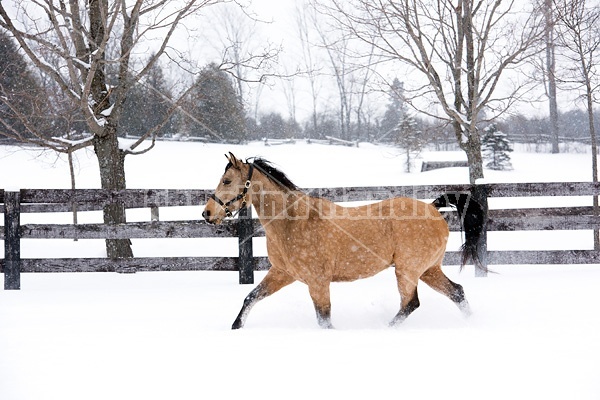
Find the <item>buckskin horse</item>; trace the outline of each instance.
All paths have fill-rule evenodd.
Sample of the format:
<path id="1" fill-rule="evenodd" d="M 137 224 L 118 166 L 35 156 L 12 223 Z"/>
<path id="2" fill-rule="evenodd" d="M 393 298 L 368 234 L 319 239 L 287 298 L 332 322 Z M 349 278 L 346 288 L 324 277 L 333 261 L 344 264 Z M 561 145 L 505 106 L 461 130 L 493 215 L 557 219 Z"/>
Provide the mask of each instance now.
<path id="1" fill-rule="evenodd" d="M 252 307 L 259 301 L 297 280 L 306 284 L 315 307 L 318 324 L 324 328 L 333 328 L 331 318 L 330 283 L 355 280 L 372 276 L 393 265 L 401 298 L 400 309 L 389 325 L 395 325 L 403 321 L 420 305 L 417 293 L 417 282 L 421 280 L 453 301 L 466 316 L 471 313 L 461 285 L 451 281 L 441 269 L 449 233 L 448 224 L 437 208 L 451 206 L 456 207 L 465 233 L 465 242 L 462 247 L 462 266 L 471 259 L 477 268 L 485 269 L 477 257 L 479 239 L 483 226 L 483 214 L 480 206 L 466 193 L 446 193 L 429 204 L 412 198 L 398 197 L 359 207 L 343 207 L 323 198 L 310 196 L 302 191 L 282 172 L 261 157 L 242 161 L 229 152 L 225 171 L 214 193 L 208 201 L 202 214 L 208 223 L 218 224 L 244 207 L 253 206 L 266 233 L 267 250 L 271 267 L 262 281 L 250 292 L 231 328 L 242 328 Z"/>

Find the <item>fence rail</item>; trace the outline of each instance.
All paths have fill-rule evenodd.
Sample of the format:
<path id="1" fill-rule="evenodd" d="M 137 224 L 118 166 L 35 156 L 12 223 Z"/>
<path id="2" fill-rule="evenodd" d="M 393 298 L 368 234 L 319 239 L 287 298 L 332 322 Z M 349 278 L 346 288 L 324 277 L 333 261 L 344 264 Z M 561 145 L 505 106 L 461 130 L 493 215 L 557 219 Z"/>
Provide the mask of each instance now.
<path id="1" fill-rule="evenodd" d="M 58 190 L 38 189 L 24 189 L 17 192 L 0 191 L 0 210 L 4 215 L 4 225 L 0 232 L 0 238 L 5 243 L 5 257 L 0 261 L 5 277 L 5 289 L 19 289 L 21 272 L 113 272 L 205 270 L 239 271 L 241 283 L 252 283 L 254 271 L 267 270 L 270 266 L 267 257 L 254 257 L 251 238 L 265 236 L 260 223 L 249 214 L 241 213 L 237 220 L 229 220 L 217 228 L 200 220 L 178 221 L 159 221 L 159 207 L 198 206 L 204 204 L 212 190 L 184 190 L 132 189 L 120 191 L 109 191 L 97 189 Z M 238 237 L 240 248 L 239 257 L 137 257 L 129 259 L 87 258 L 48 258 L 42 259 L 20 258 L 20 239 L 125 239 L 148 238 L 201 238 L 205 237 Z M 565 207 L 489 210 L 487 231 L 558 230 L 600 229 L 600 219 L 591 206 L 581 207 Z M 96 224 L 20 224 L 21 213 L 40 213 L 102 210 L 105 205 L 120 201 L 127 208 L 151 208 L 152 221 L 114 225 Z M 471 190 L 470 185 L 428 185 L 424 186 L 397 186 L 306 189 L 307 193 L 324 197 L 337 202 L 374 201 L 396 196 L 403 196 L 424 199 L 432 199 L 446 192 L 463 192 Z M 584 196 L 596 196 L 600 192 L 598 184 L 586 182 L 486 184 L 488 197 Z M 600 263 L 600 250 L 567 250 L 563 251 L 487 251 L 487 264 L 579 264 Z M 460 262 L 459 253 L 449 251 L 444 260 L 445 264 L 454 265 Z M 456 218 L 449 218 L 450 229 L 457 232 L 460 228 Z"/>

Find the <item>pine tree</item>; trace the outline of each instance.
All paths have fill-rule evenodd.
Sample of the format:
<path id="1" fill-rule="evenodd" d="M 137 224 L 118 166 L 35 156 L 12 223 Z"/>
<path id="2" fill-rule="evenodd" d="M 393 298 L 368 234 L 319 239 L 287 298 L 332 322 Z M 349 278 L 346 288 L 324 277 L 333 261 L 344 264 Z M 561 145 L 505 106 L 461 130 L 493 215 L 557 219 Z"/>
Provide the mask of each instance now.
<path id="1" fill-rule="evenodd" d="M 484 129 L 482 139 L 482 149 L 483 157 L 488 162 L 484 165 L 491 170 L 511 170 L 512 166 L 510 159 L 509 153 L 513 151 L 507 136 L 504 132 L 500 131 L 495 124 L 491 124 Z"/>
<path id="2" fill-rule="evenodd" d="M 24 138 L 29 136 L 27 127 L 22 122 L 17 114 L 21 114 L 34 117 L 30 123 L 35 127 L 44 123 L 39 116 L 45 114 L 36 112 L 45 105 L 45 97 L 42 93 L 40 86 L 28 68 L 28 64 L 18 50 L 13 38 L 5 31 L 0 28 L 0 137 L 6 136 L 13 138 Z"/>
<path id="3" fill-rule="evenodd" d="M 405 172 L 411 172 L 411 170 L 414 158 L 419 154 L 424 144 L 422 133 L 415 118 L 405 113 L 404 115 L 398 124 L 396 130 L 396 144 L 403 149 L 404 149 L 406 157 Z"/>
<path id="4" fill-rule="evenodd" d="M 200 72 L 196 82 L 196 88 L 192 91 L 189 108 L 190 113 L 200 124 L 192 123 L 192 127 L 188 128 L 190 136 L 210 136 L 210 130 L 227 141 L 242 141 L 246 139 L 246 132 L 244 111 L 237 95 L 232 81 L 227 74 L 214 64 L 210 64 Z"/>
<path id="5" fill-rule="evenodd" d="M 381 134 L 377 140 L 380 141 L 393 141 L 398 131 L 398 127 L 406 115 L 406 107 L 404 99 L 404 84 L 395 78 L 390 88 L 390 102 L 387 107 L 381 122 Z"/>
<path id="6" fill-rule="evenodd" d="M 172 133 L 175 129 L 175 116 L 170 114 L 170 109 L 172 106 L 172 96 L 162 69 L 159 64 L 155 64 L 148 72 L 143 82 L 139 82 L 132 86 L 128 93 L 127 101 L 124 105 L 123 113 L 118 130 L 120 136 L 128 135 L 139 136 L 146 134 L 148 130 L 160 125 L 165 124 L 157 131 L 157 136 L 162 136 Z"/>

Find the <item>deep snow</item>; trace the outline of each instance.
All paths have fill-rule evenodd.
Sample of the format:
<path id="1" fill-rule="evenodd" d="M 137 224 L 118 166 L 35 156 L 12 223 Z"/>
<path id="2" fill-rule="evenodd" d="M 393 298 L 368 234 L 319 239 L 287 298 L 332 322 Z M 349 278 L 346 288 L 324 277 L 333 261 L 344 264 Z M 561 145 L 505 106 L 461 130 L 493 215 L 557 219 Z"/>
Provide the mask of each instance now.
<path id="1" fill-rule="evenodd" d="M 21 291 L 0 291 L 0 400 L 93 399 L 307 398 L 532 399 L 600 399 L 600 315 L 599 266 L 497 266 L 488 278 L 474 278 L 472 269 L 444 268 L 451 279 L 462 284 L 475 314 L 466 320 L 450 301 L 423 285 L 418 286 L 422 306 L 397 329 L 386 326 L 397 311 L 399 298 L 392 269 L 362 281 L 332 285 L 333 331 L 318 330 L 307 288 L 298 282 L 258 304 L 250 315 L 245 330 L 228 330 L 250 286 L 237 284 L 237 274 L 225 272 L 160 272 L 129 274 L 23 274 Z M 214 188 L 226 163 L 223 153 L 233 151 L 239 158 L 260 155 L 276 163 L 300 187 L 400 185 L 467 182 L 467 171 L 463 168 L 405 174 L 399 150 L 365 144 L 358 148 L 298 144 L 266 147 L 259 142 L 244 146 L 161 142 L 149 154 L 127 159 L 128 188 Z M 51 154 L 0 146 L 0 186 L 4 188 L 67 188 L 70 184 L 65 161 Z M 512 152 L 514 172 L 485 171 L 487 182 L 588 181 L 590 176 L 590 154 L 541 154 Z M 490 234 L 490 248 L 592 248 L 590 231 L 571 233 L 531 232 L 508 235 Z M 235 241 L 175 240 L 134 240 L 135 255 L 218 255 L 235 253 Z M 104 253 L 101 241 L 28 241 L 23 242 L 22 257 L 95 257 Z M 78 152 L 78 187 L 99 187 L 97 167 L 91 153 Z M 200 218 L 201 206 L 161 211 L 161 219 Z M 524 199 L 496 200 L 496 206 L 527 206 L 535 203 Z M 461 153 L 424 153 L 423 158 L 462 157 Z M 542 198 L 535 204 L 566 204 L 566 198 Z M 149 210 L 134 210 L 128 219 L 149 219 Z M 84 213 L 79 221 L 99 221 L 99 213 Z M 42 219 L 68 221 L 69 215 L 49 215 Z M 454 235 L 448 247 L 458 247 L 461 238 Z M 41 216 L 27 216 L 25 222 L 33 222 Z M 265 253 L 257 239 L 257 253 Z M 584 197 L 577 204 L 591 203 Z"/>

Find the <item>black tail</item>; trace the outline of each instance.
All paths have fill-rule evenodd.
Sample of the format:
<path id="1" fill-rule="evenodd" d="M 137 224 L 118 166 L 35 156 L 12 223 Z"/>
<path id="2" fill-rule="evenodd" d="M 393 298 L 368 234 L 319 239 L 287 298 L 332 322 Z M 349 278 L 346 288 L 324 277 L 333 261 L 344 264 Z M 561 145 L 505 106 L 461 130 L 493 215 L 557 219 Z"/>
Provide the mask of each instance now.
<path id="1" fill-rule="evenodd" d="M 480 204 L 472 198 L 471 193 L 459 192 L 450 192 L 442 195 L 435 199 L 432 204 L 437 208 L 454 206 L 458 212 L 461 226 L 465 233 L 465 241 L 461 248 L 462 255 L 461 268 L 471 260 L 475 267 L 487 273 L 487 267 L 481 262 L 481 258 L 479 254 L 482 235 L 485 228 L 484 213 Z"/>

